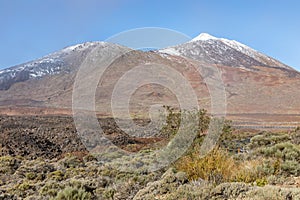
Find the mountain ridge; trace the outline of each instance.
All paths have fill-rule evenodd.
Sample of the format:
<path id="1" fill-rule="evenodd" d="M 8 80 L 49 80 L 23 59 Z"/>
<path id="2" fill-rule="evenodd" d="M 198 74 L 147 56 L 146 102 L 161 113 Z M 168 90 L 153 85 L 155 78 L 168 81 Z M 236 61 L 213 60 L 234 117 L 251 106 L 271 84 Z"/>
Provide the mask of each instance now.
<path id="1" fill-rule="evenodd" d="M 271 60 L 255 50 L 236 42 L 232 42 L 228 45 L 221 39 L 205 34 L 186 43 L 160 50 L 148 52 L 133 50 L 117 59 L 104 73 L 101 82 L 97 87 L 95 98 L 98 99 L 96 107 L 103 116 L 110 116 L 110 100 L 114 86 L 121 77 L 128 71 L 141 64 L 153 63 L 170 66 L 180 72 L 191 84 L 196 92 L 200 106 L 210 111 L 209 92 L 203 78 L 197 76 L 197 67 L 202 66 L 208 68 L 212 66 L 217 67 L 221 74 L 226 92 L 228 116 L 236 120 L 240 120 L 242 115 L 243 120 L 261 120 L 265 112 L 265 119 L 272 120 L 269 116 L 280 116 L 276 120 L 280 121 L 285 120 L 281 115 L 296 116 L 300 115 L 300 102 L 296 101 L 300 98 L 298 90 L 300 86 L 300 73 L 293 69 L 272 58 Z M 27 63 L 0 71 L 0 105 L 1 113 L 28 113 L 26 108 L 40 108 L 34 109 L 34 114 L 48 114 L 52 112 L 56 114 L 60 112 L 71 114 L 72 102 L 72 92 L 77 71 L 91 51 L 98 46 L 100 50 L 105 47 L 111 51 L 115 51 L 118 45 L 104 42 L 89 42 L 68 47 L 31 62 L 32 66 Z M 147 110 L 151 104 L 176 105 L 176 98 L 162 87 L 152 85 L 139 88 L 135 94 L 131 103 L 134 112 L 141 112 Z M 11 78 L 7 77 L 8 70 L 15 70 L 15 76 Z M 298 117 L 294 118 L 287 117 L 288 121 L 299 121 Z M 22 111 L 23 107 L 27 112 Z M 246 55 L 251 53 L 255 55 Z"/>
<path id="2" fill-rule="evenodd" d="M 204 45 L 208 48 L 211 46 L 215 48 L 216 49 L 218 49 L 218 46 L 222 46 L 222 43 L 236 51 L 241 53 L 267 66 L 269 66 L 281 68 L 289 70 L 293 70 L 298 71 L 291 67 L 290 67 L 275 59 L 265 55 L 262 53 L 246 45 L 234 40 L 231 40 L 223 38 L 218 38 L 207 33 L 201 33 L 201 34 L 197 36 L 191 40 L 186 43 L 177 45 L 173 47 L 169 47 L 158 51 L 161 51 L 159 52 L 167 53 L 175 55 L 179 55 L 189 57 L 194 59 L 198 59 L 194 57 L 196 56 L 189 55 L 181 49 L 184 48 L 182 49 L 190 48 L 191 44 L 195 44 L 192 49 L 195 50 L 195 46 L 199 46 Z M 221 53 L 219 49 L 219 53 L 223 54 L 230 49 L 226 48 L 225 49 L 224 45 Z M 201 49 L 203 50 L 195 53 L 198 54 L 205 53 L 206 49 Z M 251 64 L 260 64 L 255 62 Z"/>
<path id="3" fill-rule="evenodd" d="M 34 77 L 40 77 L 47 73 L 50 74 L 55 74 L 55 72 L 59 71 L 59 66 L 64 64 L 59 58 L 64 54 L 68 54 L 73 51 L 83 51 L 91 47 L 99 45 L 111 44 L 103 41 L 94 41 L 92 42 L 86 42 L 69 46 L 62 49 L 49 54 L 40 58 L 27 62 L 6 68 L 0 70 L 0 77 L 11 71 L 16 71 L 14 72 L 20 71 L 26 68 L 30 68 L 35 65 L 38 66 L 38 64 L 52 64 L 56 65 L 56 68 L 52 68 L 49 72 L 38 71 L 35 73 L 29 73 L 29 76 Z M 273 64 L 285 69 L 293 70 L 298 71 L 293 68 L 288 66 L 273 58 L 266 56 L 262 53 L 257 51 L 250 47 L 237 41 L 223 38 L 218 38 L 207 33 L 202 33 L 197 36 L 191 40 L 186 43 L 180 44 L 173 47 L 166 47 L 168 48 L 158 50 L 159 52 L 166 53 L 174 55 L 181 55 L 173 48 L 179 47 L 186 44 L 202 41 L 210 41 L 208 40 L 217 41 L 221 41 L 226 45 L 231 47 L 231 48 L 241 52 L 246 55 L 253 58 L 261 61 L 261 63 L 266 64 L 266 62 L 270 62 Z M 0 86 L 1 84 L 1 77 L 0 79 Z"/>
<path id="4" fill-rule="evenodd" d="M 99 41 L 95 42 L 87 42 L 66 47 L 62 49 L 49 54 L 38 59 L 21 64 L 4 69 L 0 70 L 0 90 L 6 90 L 10 88 L 10 86 L 16 82 L 20 82 L 36 78 L 42 78 L 43 76 L 59 74 L 60 73 L 70 73 L 73 69 L 74 61 L 72 59 L 76 60 L 76 57 L 82 61 L 85 58 L 79 58 L 90 52 L 93 47 L 98 46 L 104 46 L 110 44 L 105 42 Z"/>

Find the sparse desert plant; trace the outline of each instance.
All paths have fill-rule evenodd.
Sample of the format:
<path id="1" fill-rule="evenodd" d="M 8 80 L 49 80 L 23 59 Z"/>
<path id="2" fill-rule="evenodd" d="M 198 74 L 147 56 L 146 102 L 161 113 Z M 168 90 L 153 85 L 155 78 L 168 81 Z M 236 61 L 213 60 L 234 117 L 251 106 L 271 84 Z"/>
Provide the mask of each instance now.
<path id="1" fill-rule="evenodd" d="M 253 137 L 252 137 L 250 141 L 250 148 L 255 148 L 263 146 L 266 146 L 271 144 L 271 142 L 268 137 L 267 137 L 264 135 L 257 135 Z"/>
<path id="2" fill-rule="evenodd" d="M 262 178 L 260 179 L 256 179 L 256 185 L 261 187 L 264 186 L 268 184 L 268 182 L 266 178 Z"/>
<path id="3" fill-rule="evenodd" d="M 267 184 L 266 177 L 273 174 L 278 171 L 280 167 L 278 161 L 267 162 L 262 159 L 260 160 L 256 159 L 244 160 L 235 160 L 233 156 L 229 153 L 223 149 L 218 147 L 202 158 L 201 158 L 197 150 L 195 150 L 180 159 L 175 163 L 175 167 L 180 171 L 183 171 L 187 173 L 189 180 L 194 180 L 203 179 L 211 182 L 217 184 L 224 182 L 236 182 L 255 183 L 261 186 Z"/>
<path id="4" fill-rule="evenodd" d="M 261 161 L 255 160 L 252 160 L 248 161 L 240 162 L 237 166 L 231 177 L 231 181 L 238 182 L 252 183 L 259 179 L 263 178 L 263 174 L 259 167 L 261 165 Z"/>
<path id="5" fill-rule="evenodd" d="M 31 182 L 27 180 L 20 180 L 22 181 L 16 184 L 12 184 L 11 187 L 7 188 L 7 193 L 13 195 L 20 197 L 22 199 L 27 196 L 33 194 L 36 189 L 36 186 Z M 1 200 L 1 195 L 0 198 Z"/>
<path id="6" fill-rule="evenodd" d="M 205 131 L 206 129 L 207 131 L 210 122 L 210 118 L 207 114 L 207 112 L 205 109 L 193 110 L 192 111 L 178 110 L 169 106 L 164 106 L 164 109 L 165 107 L 167 113 L 166 120 L 165 124 L 161 130 L 161 134 L 166 137 L 170 137 L 174 136 L 177 132 L 180 126 L 182 115 L 189 117 L 193 116 L 198 118 L 198 125 L 197 130 L 198 128 L 199 135 Z"/>
<path id="7" fill-rule="evenodd" d="M 296 145 L 289 142 L 284 142 L 286 143 L 280 143 L 275 145 L 271 147 L 261 148 L 259 151 L 259 152 L 267 157 L 273 157 L 280 158 L 284 160 L 298 160 L 300 156 L 300 150 L 299 146 Z"/>
<path id="8" fill-rule="evenodd" d="M 291 174 L 292 175 L 300 175 L 300 169 L 299 165 L 300 159 L 300 149 L 298 145 L 293 144 L 289 142 L 284 142 L 286 143 L 281 143 L 271 147 L 263 148 L 259 149 L 259 153 L 263 154 L 265 157 L 274 158 L 275 158 L 281 162 L 279 166 L 276 168 L 280 168 L 280 173 L 282 173 L 287 175 Z"/>
<path id="9" fill-rule="evenodd" d="M 300 127 L 298 127 L 299 129 L 294 131 L 291 135 L 291 142 L 295 144 L 300 145 Z"/>
<path id="10" fill-rule="evenodd" d="M 263 132 L 251 138 L 250 144 L 250 148 L 257 148 L 262 146 L 266 147 L 270 147 L 277 144 L 286 142 L 291 141 L 291 136 L 288 134 L 283 132 L 283 133 L 282 133 Z"/>
<path id="11" fill-rule="evenodd" d="M 203 179 L 212 182 L 216 184 L 230 180 L 235 169 L 237 167 L 235 162 L 228 154 L 228 153 L 220 149 L 216 148 L 204 157 L 202 159 L 199 155 L 199 153 L 195 152 L 180 159 L 175 165 L 178 170 L 186 172 L 187 176 L 188 176 L 189 180 L 194 180 Z"/>
<path id="12" fill-rule="evenodd" d="M 61 190 L 53 200 L 87 200 L 91 199 L 91 194 L 87 192 L 81 188 L 66 187 L 65 189 Z"/>
<path id="13" fill-rule="evenodd" d="M 163 127 L 161 131 L 162 135 L 167 137 L 171 137 L 171 136 L 176 134 L 180 125 L 181 119 L 181 112 L 179 111 L 176 112 L 175 109 L 169 106 L 164 106 L 164 109 L 165 107 L 167 113 L 165 125 Z"/>
<path id="14" fill-rule="evenodd" d="M 65 176 L 64 172 L 60 171 L 62 170 L 58 170 L 53 172 L 52 171 L 49 175 L 48 173 L 48 177 L 50 180 L 61 181 L 64 179 L 64 174 Z"/>
<path id="15" fill-rule="evenodd" d="M 232 125 L 231 127 L 232 121 L 230 120 L 225 120 L 223 125 L 222 134 L 228 134 L 232 133 L 233 129 Z"/>
<path id="16" fill-rule="evenodd" d="M 20 165 L 21 161 L 18 159 L 14 157 L 8 156 L 3 156 L 1 157 L 0 158 L 0 173 L 5 174 L 13 174 L 17 169 Z"/>
<path id="17" fill-rule="evenodd" d="M 24 182 L 19 185 L 18 185 L 17 189 L 19 189 L 21 191 L 25 191 L 29 189 L 35 187 L 33 185 L 26 181 L 24 181 Z"/>
<path id="18" fill-rule="evenodd" d="M 55 181 L 50 181 L 48 182 L 39 190 L 39 194 L 42 196 L 48 196 L 55 197 L 60 190 L 64 187 Z"/>
<path id="19" fill-rule="evenodd" d="M 70 154 L 66 155 L 61 161 L 60 159 L 60 163 L 63 167 L 68 168 L 74 168 L 84 166 L 84 165 L 83 161 L 76 156 L 71 155 L 73 154 Z"/>
<path id="20" fill-rule="evenodd" d="M 288 160 L 283 163 L 281 167 L 282 167 L 282 173 L 288 175 L 292 175 L 299 176 L 300 174 L 300 166 L 299 161 L 292 160 Z"/>
<path id="21" fill-rule="evenodd" d="M 226 131 L 226 126 L 230 126 L 231 125 L 225 125 L 231 122 L 225 120 L 225 123 L 222 134 L 221 134 L 218 142 L 221 147 L 227 150 L 232 153 L 236 160 L 245 159 L 245 158 L 248 154 L 249 150 L 250 150 L 248 146 L 250 142 L 250 141 L 254 134 L 250 131 L 246 131 L 237 129 L 229 128 L 229 132 L 227 129 Z"/>
<path id="22" fill-rule="evenodd" d="M 293 179 L 294 181 L 293 177 L 288 177 L 277 175 L 272 175 L 268 177 L 267 176 L 267 180 L 268 184 L 273 185 L 284 185 L 282 184 L 288 185 L 287 183 L 291 184 L 292 185 L 294 184 Z"/>
<path id="23" fill-rule="evenodd" d="M 299 199 L 299 196 L 295 190 L 291 189 L 277 187 L 271 186 L 264 186 L 266 187 L 261 187 L 251 190 L 250 190 L 244 195 L 247 197 L 242 199 L 253 200 L 260 200 L 264 199 L 271 200 L 293 199 Z"/>
<path id="24" fill-rule="evenodd" d="M 95 155 L 91 154 L 87 154 L 87 155 L 83 157 L 83 161 L 86 162 L 97 161 L 97 159 Z"/>
<path id="25" fill-rule="evenodd" d="M 36 178 L 37 176 L 37 174 L 33 172 L 29 172 L 25 174 L 25 175 L 28 180 L 32 180 Z"/>
<path id="26" fill-rule="evenodd" d="M 105 190 L 104 191 L 102 195 L 103 195 L 103 198 L 108 199 L 113 199 L 114 196 L 116 192 L 113 188 L 109 188 Z"/>

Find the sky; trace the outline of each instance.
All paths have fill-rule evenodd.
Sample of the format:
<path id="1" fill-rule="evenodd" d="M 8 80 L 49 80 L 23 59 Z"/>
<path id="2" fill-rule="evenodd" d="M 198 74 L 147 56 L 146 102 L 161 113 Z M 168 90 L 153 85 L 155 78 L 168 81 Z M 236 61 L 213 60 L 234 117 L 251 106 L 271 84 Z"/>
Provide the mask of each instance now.
<path id="1" fill-rule="evenodd" d="M 203 32 L 219 37 L 236 40 L 279 60 L 288 65 L 300 71 L 300 1 L 294 0 L 209 0 L 84 0 L 0 0 L 0 69 L 12 66 L 36 59 L 68 46 L 89 41 L 102 41 L 121 32 L 136 28 L 149 27 L 158 27 L 172 29 L 183 33 L 193 38 Z"/>

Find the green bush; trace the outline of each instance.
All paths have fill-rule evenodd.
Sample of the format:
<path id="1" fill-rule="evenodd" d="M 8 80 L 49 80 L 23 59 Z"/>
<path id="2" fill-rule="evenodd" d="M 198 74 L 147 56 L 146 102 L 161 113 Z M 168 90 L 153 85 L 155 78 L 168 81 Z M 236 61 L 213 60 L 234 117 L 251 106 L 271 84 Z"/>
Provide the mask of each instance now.
<path id="1" fill-rule="evenodd" d="M 65 189 L 61 190 L 53 200 L 87 200 L 91 199 L 91 194 L 87 192 L 81 188 L 66 187 Z"/>
<path id="2" fill-rule="evenodd" d="M 48 173 L 48 178 L 51 180 L 60 181 L 64 180 L 64 174 L 65 176 L 64 172 L 60 171 L 62 170 L 58 170 L 53 172 L 52 171 L 49 175 Z"/>
<path id="3" fill-rule="evenodd" d="M 297 130 L 291 134 L 291 142 L 295 144 L 300 145 L 300 130 Z"/>
<path id="4" fill-rule="evenodd" d="M 16 157 L 7 156 L 3 156 L 1 157 L 0 158 L 0 174 L 12 174 L 17 170 L 20 165 L 21 161 L 20 160 L 15 158 Z"/>
<path id="5" fill-rule="evenodd" d="M 59 191 L 63 188 L 63 186 L 59 184 L 55 181 L 51 181 L 47 182 L 39 191 L 39 194 L 43 196 L 48 196 L 55 197 Z"/>
<path id="6" fill-rule="evenodd" d="M 103 198 L 108 199 L 113 199 L 114 196 L 116 192 L 114 189 L 110 188 L 109 188 L 105 190 L 104 191 L 102 195 L 103 195 Z"/>
<path id="7" fill-rule="evenodd" d="M 37 174 L 33 172 L 29 172 L 25 174 L 25 175 L 28 180 L 34 180 L 37 176 Z"/>
<path id="8" fill-rule="evenodd" d="M 261 178 L 263 179 L 257 179 L 256 181 L 256 185 L 261 187 L 267 185 L 268 183 L 267 179 L 265 178 Z"/>
<path id="9" fill-rule="evenodd" d="M 285 161 L 281 166 L 283 174 L 289 175 L 291 174 L 297 176 L 299 176 L 300 174 L 300 165 L 298 161 L 293 161 L 294 160 L 290 161 Z"/>
<path id="10" fill-rule="evenodd" d="M 180 126 L 182 115 L 190 117 L 197 117 L 199 122 L 198 123 L 198 131 L 200 135 L 202 133 L 209 128 L 210 118 L 207 114 L 207 110 L 203 109 L 191 111 L 180 111 L 182 110 L 177 111 L 173 108 L 169 106 L 164 106 L 167 112 L 166 120 L 165 124 L 161 130 L 161 132 L 162 136 L 169 137 L 167 138 L 174 136 L 177 132 Z"/>
<path id="11" fill-rule="evenodd" d="M 21 191 L 25 191 L 30 189 L 33 188 L 33 187 L 34 186 L 29 183 L 25 181 L 23 183 L 18 186 L 18 189 Z"/>
<path id="12" fill-rule="evenodd" d="M 275 145 L 277 144 L 286 142 L 291 141 L 291 136 L 285 133 L 275 133 L 267 132 L 263 132 L 259 135 L 257 135 L 251 138 L 250 147 L 251 148 L 258 148 L 262 146 L 267 147 L 271 147 L 269 146 Z"/>
<path id="13" fill-rule="evenodd" d="M 284 142 L 286 143 L 280 143 L 273 146 L 259 149 L 259 153 L 260 153 L 267 157 L 271 157 L 280 158 L 284 160 L 299 160 L 300 158 L 300 151 L 299 146 L 296 145 L 289 142 Z"/>

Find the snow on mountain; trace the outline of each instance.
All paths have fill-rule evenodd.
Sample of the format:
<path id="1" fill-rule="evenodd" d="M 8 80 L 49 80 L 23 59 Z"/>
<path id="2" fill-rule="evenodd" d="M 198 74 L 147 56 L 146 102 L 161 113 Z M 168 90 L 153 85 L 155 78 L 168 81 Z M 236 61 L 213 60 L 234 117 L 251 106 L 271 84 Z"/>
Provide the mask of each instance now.
<path id="1" fill-rule="evenodd" d="M 283 64 L 276 60 L 257 51 L 241 43 L 234 40 L 230 40 L 222 38 L 220 40 L 227 45 L 247 55 L 248 56 L 253 58 L 261 62 L 270 66 L 276 66 L 282 68 L 289 69 L 293 69 L 288 66 Z"/>
<path id="2" fill-rule="evenodd" d="M 100 41 L 98 42 L 87 42 L 71 46 L 67 47 L 66 47 L 60 51 L 65 52 L 78 51 L 82 51 L 87 49 L 91 47 L 95 47 L 96 45 L 99 46 L 101 45 L 102 46 L 108 45 L 108 43 Z"/>
<path id="3" fill-rule="evenodd" d="M 250 68 L 254 66 L 266 66 L 291 70 L 293 70 L 292 68 L 280 62 L 257 51 L 241 43 L 236 41 L 223 38 L 218 38 L 211 35 L 207 33 L 202 33 L 190 41 L 184 44 L 159 50 L 160 53 L 164 53 L 174 55 L 180 55 L 214 64 L 219 64 L 236 67 L 240 67 L 242 68 L 246 67 Z"/>
<path id="4" fill-rule="evenodd" d="M 191 40 L 190 42 L 203 41 L 212 40 L 216 40 L 221 41 L 232 48 L 237 50 L 249 56 L 254 56 L 254 54 L 258 53 L 257 51 L 241 43 L 234 40 L 231 40 L 223 38 L 218 38 L 211 35 L 207 33 L 201 33 L 201 34 Z"/>
<path id="5" fill-rule="evenodd" d="M 180 52 L 178 52 L 175 48 L 169 47 L 171 48 L 167 48 L 165 49 L 159 50 L 159 52 L 172 55 L 180 56 L 181 55 Z"/>
<path id="6" fill-rule="evenodd" d="M 165 53 L 173 55 L 178 55 L 197 60 L 205 62 L 209 64 L 215 64 L 227 66 L 238 67 L 245 67 L 250 68 L 253 66 L 262 65 L 260 62 L 227 45 L 220 40 L 214 37 L 207 34 L 201 34 L 201 35 L 190 41 L 186 43 L 165 49 L 159 50 L 160 53 Z"/>
<path id="7" fill-rule="evenodd" d="M 276 60 L 261 53 L 237 41 L 214 37 L 206 33 L 203 33 L 186 43 L 164 49 L 158 50 L 158 53 L 165 57 L 169 55 L 183 56 L 197 60 L 203 61 L 209 64 L 215 64 L 225 66 L 239 67 L 240 68 L 250 70 L 258 70 L 255 66 L 270 67 L 293 71 L 293 69 Z M 95 47 L 105 47 L 109 45 L 113 48 L 109 51 L 113 51 L 118 45 L 102 42 L 88 42 L 67 47 L 63 49 L 36 60 L 5 69 L 0 70 L 0 90 L 7 90 L 15 83 L 25 81 L 31 79 L 38 79 L 45 76 L 63 73 L 69 73 L 78 68 L 88 53 L 90 51 Z"/>
<path id="8" fill-rule="evenodd" d="M 104 46 L 109 43 L 103 42 L 87 42 L 85 43 L 79 44 L 72 46 L 67 47 L 59 51 L 50 54 L 46 56 L 39 59 L 22 64 L 5 69 L 0 70 L 0 90 L 5 90 L 9 88 L 12 84 L 30 79 L 34 79 L 43 77 L 49 75 L 53 75 L 63 73 L 68 73 L 73 70 L 81 59 L 85 54 L 85 52 L 90 50 L 94 47 L 99 46 Z"/>
<path id="9" fill-rule="evenodd" d="M 219 39 L 207 33 L 201 33 L 201 34 L 191 40 L 191 42 L 202 40 L 200 41 L 213 40 Z"/>

